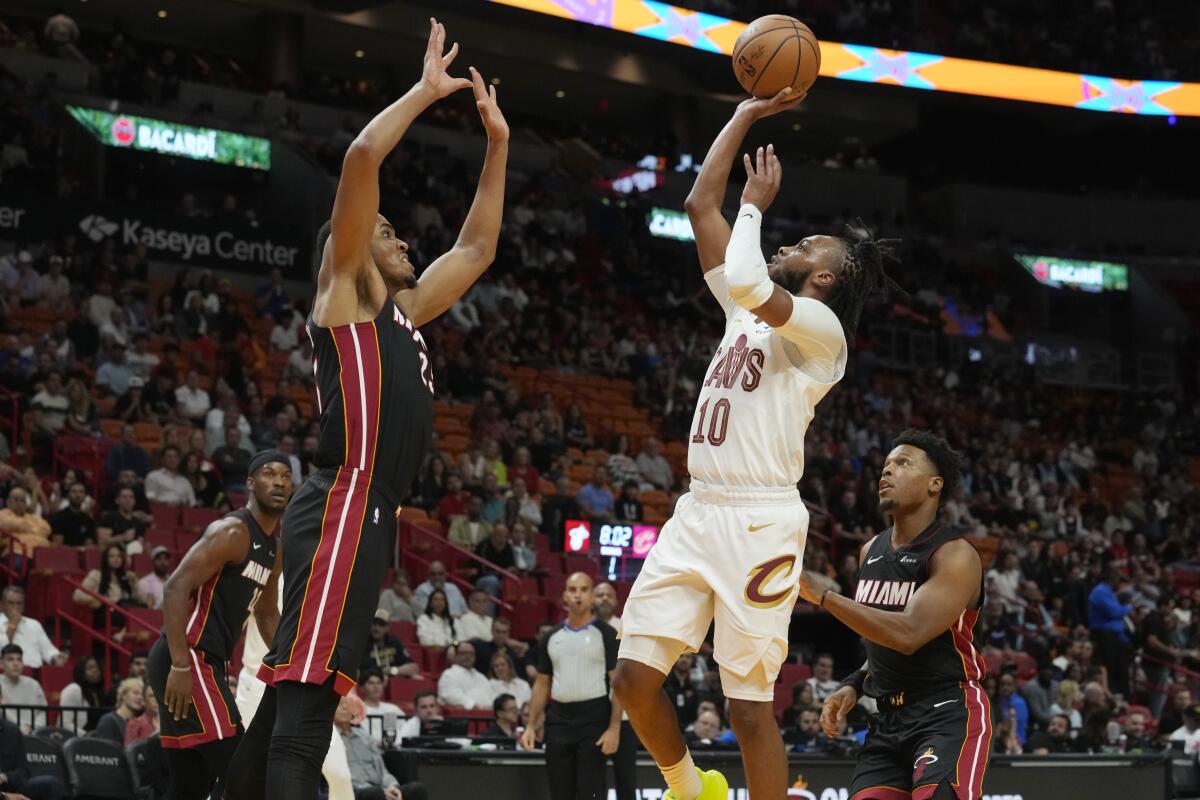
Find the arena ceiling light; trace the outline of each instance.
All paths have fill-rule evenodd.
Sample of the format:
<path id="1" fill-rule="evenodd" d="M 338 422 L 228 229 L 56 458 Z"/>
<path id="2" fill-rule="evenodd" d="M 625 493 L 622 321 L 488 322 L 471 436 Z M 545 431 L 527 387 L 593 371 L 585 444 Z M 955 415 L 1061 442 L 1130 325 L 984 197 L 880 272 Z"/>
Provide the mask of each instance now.
<path id="1" fill-rule="evenodd" d="M 929 54 L 821 41 L 821 77 L 980 96 L 1097 111 L 1160 116 L 1200 116 L 1200 83 L 1131 80 L 1002 64 Z M 672 6 L 653 0 L 597 0 L 588 4 L 563 0 L 489 0 L 494 3 L 620 31 L 727 56 L 746 24 L 735 20 Z"/>

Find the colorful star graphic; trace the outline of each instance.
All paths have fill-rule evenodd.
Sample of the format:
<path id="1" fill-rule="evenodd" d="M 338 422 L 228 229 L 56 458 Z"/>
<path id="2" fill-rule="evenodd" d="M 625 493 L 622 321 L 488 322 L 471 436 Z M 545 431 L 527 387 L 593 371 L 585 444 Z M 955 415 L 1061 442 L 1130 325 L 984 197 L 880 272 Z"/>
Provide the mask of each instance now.
<path id="1" fill-rule="evenodd" d="M 570 14 L 572 18 L 578 21 L 600 26 L 611 27 L 615 0 L 553 0 L 554 4 Z"/>
<path id="2" fill-rule="evenodd" d="M 865 63 L 861 66 L 844 71 L 835 77 L 845 79 L 876 83 L 890 78 L 903 86 L 934 90 L 936 85 L 917 73 L 920 69 L 943 60 L 941 56 L 909 52 L 898 52 L 891 56 L 878 48 L 846 44 L 844 48 Z"/>
<path id="3" fill-rule="evenodd" d="M 1141 114 L 1164 115 L 1172 114 L 1171 110 L 1154 101 L 1157 96 L 1182 85 L 1174 82 L 1150 81 L 1127 82 L 1119 83 L 1111 78 L 1098 76 L 1082 75 L 1082 89 L 1084 100 L 1076 104 L 1076 108 L 1103 111 L 1121 111 Z"/>
<path id="4" fill-rule="evenodd" d="M 728 24 L 728 19 L 708 14 L 689 11 L 651 0 L 642 0 L 642 5 L 657 17 L 660 22 L 637 29 L 633 32 L 640 35 L 665 41 L 682 38 L 688 46 L 715 53 L 722 53 L 721 49 L 705 35 L 707 30 Z"/>

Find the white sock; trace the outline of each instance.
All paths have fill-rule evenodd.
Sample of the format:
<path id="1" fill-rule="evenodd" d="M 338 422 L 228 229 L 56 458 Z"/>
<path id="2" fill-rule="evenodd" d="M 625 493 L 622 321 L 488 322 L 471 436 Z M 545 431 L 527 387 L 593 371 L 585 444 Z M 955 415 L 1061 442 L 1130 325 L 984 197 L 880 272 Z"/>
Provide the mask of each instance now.
<path id="1" fill-rule="evenodd" d="M 703 789 L 703 785 L 692 758 L 690 751 L 685 750 L 685 754 L 682 760 L 670 767 L 658 766 L 669 787 L 678 800 L 695 800 Z"/>

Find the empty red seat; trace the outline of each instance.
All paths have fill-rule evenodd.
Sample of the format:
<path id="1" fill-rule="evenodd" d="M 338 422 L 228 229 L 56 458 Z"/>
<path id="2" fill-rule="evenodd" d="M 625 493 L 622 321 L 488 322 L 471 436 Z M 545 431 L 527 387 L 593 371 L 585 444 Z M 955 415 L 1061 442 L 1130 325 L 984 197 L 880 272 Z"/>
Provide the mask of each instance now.
<path id="1" fill-rule="evenodd" d="M 422 652 L 423 654 L 423 671 L 425 675 L 432 679 L 436 679 L 447 666 L 447 659 L 445 647 L 425 647 Z"/>
<path id="2" fill-rule="evenodd" d="M 416 694 L 422 691 L 436 691 L 437 687 L 435 681 L 425 678 L 414 679 L 394 677 L 389 680 L 387 688 L 387 698 L 389 702 L 400 704 L 412 703 Z"/>
<path id="3" fill-rule="evenodd" d="M 185 508 L 182 513 L 182 518 L 181 523 L 183 527 L 192 531 L 202 531 L 210 524 L 218 519 L 222 516 L 221 512 L 214 509 L 204 508 Z"/>
<path id="4" fill-rule="evenodd" d="M 417 641 L 415 623 L 401 620 L 398 620 L 390 623 L 390 629 L 391 633 L 403 642 L 412 642 Z"/>
<path id="5" fill-rule="evenodd" d="M 146 550 L 152 552 L 155 547 L 162 546 L 170 550 L 174 551 L 178 549 L 177 537 L 175 528 L 157 528 L 146 531 L 144 546 Z"/>
<path id="6" fill-rule="evenodd" d="M 35 551 L 34 562 L 35 569 L 46 570 L 52 572 L 77 572 L 80 568 L 80 550 L 74 547 L 60 546 L 42 546 Z"/>
<path id="7" fill-rule="evenodd" d="M 44 664 L 41 669 L 39 681 L 51 705 L 58 704 L 59 697 L 63 688 L 73 681 L 73 664 L 60 665 Z"/>
<path id="8" fill-rule="evenodd" d="M 794 684 L 806 680 L 811 677 L 812 673 L 811 669 L 808 665 L 793 663 L 786 663 L 782 665 L 778 681 L 790 687 Z"/>
<path id="9" fill-rule="evenodd" d="M 179 522 L 179 510 L 177 506 L 151 502 L 150 507 L 155 527 L 166 527 L 173 528 L 178 526 Z"/>
<path id="10" fill-rule="evenodd" d="M 542 596 L 549 598 L 556 601 L 560 599 L 565 588 L 566 582 L 566 578 L 560 575 L 548 575 L 541 578 Z"/>
<path id="11" fill-rule="evenodd" d="M 95 548 L 89 548 L 81 551 L 83 564 L 86 571 L 90 571 L 94 569 L 100 569 L 103 554 L 103 550 Z"/>

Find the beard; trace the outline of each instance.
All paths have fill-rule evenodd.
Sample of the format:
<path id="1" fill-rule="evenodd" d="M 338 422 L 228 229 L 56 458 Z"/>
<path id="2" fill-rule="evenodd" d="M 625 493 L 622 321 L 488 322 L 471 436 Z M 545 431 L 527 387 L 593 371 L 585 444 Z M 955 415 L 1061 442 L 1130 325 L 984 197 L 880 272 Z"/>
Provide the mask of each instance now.
<path id="1" fill-rule="evenodd" d="M 883 514 L 888 513 L 895 508 L 897 504 L 895 500 L 891 498 L 880 499 L 878 506 L 878 511 Z"/>
<path id="2" fill-rule="evenodd" d="M 409 274 L 404 280 L 404 285 L 405 289 L 411 290 L 416 288 L 418 284 L 417 278 L 415 272 Z"/>
<path id="3" fill-rule="evenodd" d="M 790 269 L 777 265 L 770 273 L 771 279 L 777 284 L 793 295 L 798 294 L 804 287 L 812 271 L 811 269 Z"/>

